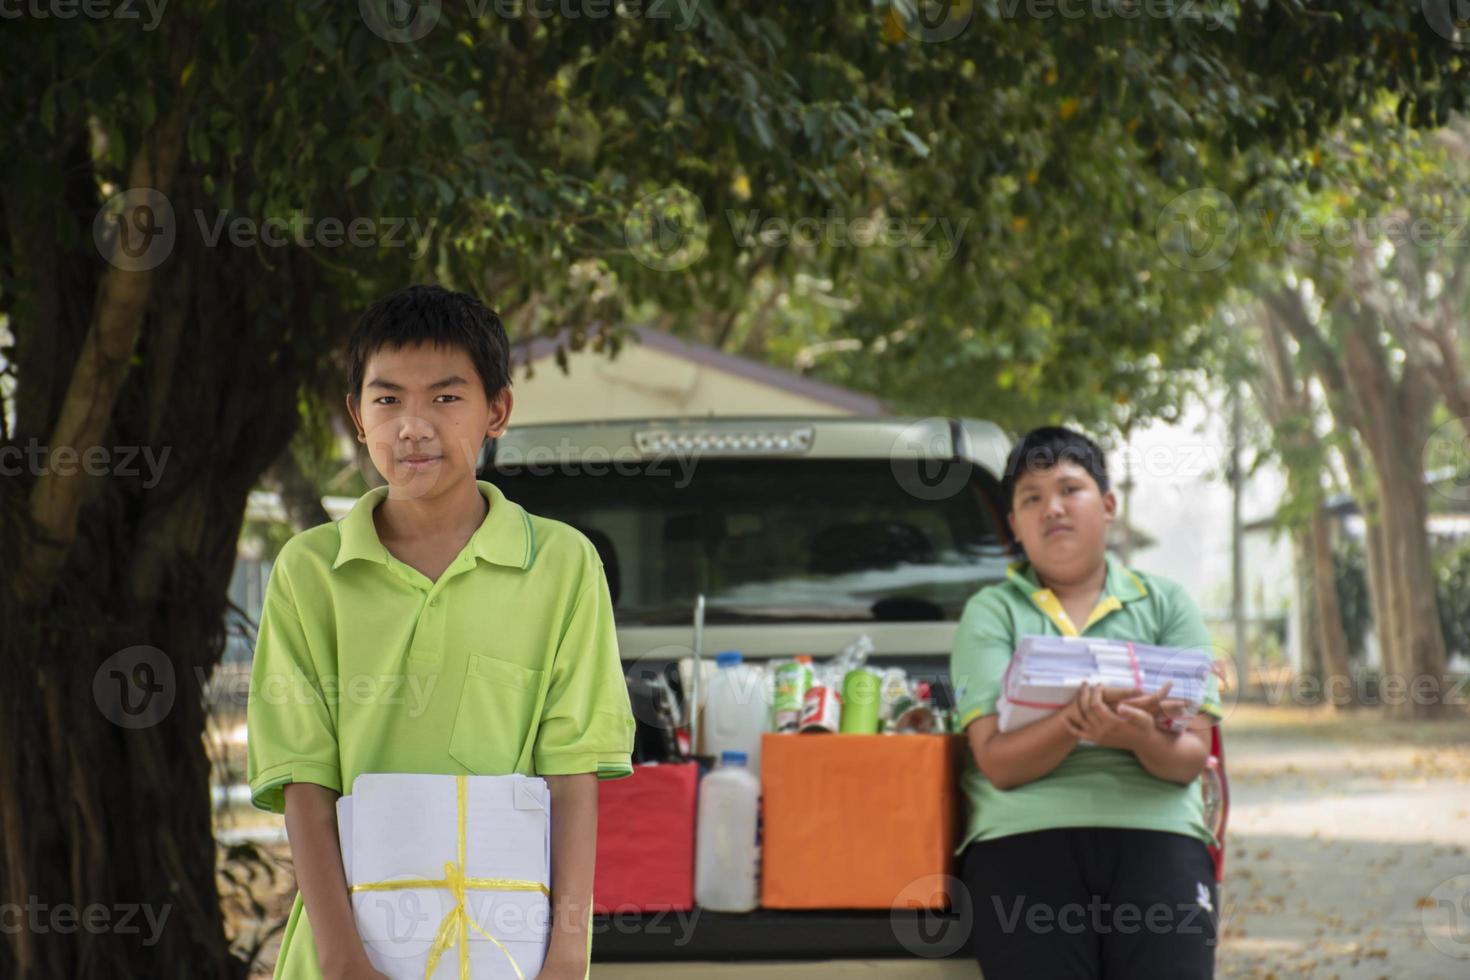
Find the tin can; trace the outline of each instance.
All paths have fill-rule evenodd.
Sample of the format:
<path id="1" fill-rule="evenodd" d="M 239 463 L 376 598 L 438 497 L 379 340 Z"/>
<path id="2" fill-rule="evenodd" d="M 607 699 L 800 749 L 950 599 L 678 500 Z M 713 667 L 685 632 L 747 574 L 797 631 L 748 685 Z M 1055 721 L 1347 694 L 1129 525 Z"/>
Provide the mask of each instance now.
<path id="1" fill-rule="evenodd" d="M 882 673 L 879 699 L 879 721 L 882 728 L 887 730 L 896 717 L 895 708 L 900 699 L 911 698 L 906 672 L 901 668 L 889 668 Z"/>
<path id="2" fill-rule="evenodd" d="M 800 729 L 805 695 L 813 686 L 814 679 L 810 656 L 799 656 L 794 661 L 783 663 L 776 668 L 774 678 L 774 689 L 772 702 L 773 714 L 773 729 L 777 732 L 795 732 Z"/>
<path id="3" fill-rule="evenodd" d="M 942 733 L 940 717 L 929 704 L 918 702 L 907 707 L 895 720 L 893 731 L 900 733 L 908 733 L 931 734 Z"/>
<path id="4" fill-rule="evenodd" d="M 806 692 L 800 726 L 802 732 L 836 732 L 840 729 L 841 711 L 841 698 L 831 687 L 824 685 L 813 686 Z"/>
<path id="5" fill-rule="evenodd" d="M 930 734 L 942 732 L 941 716 L 934 708 L 930 700 L 930 684 L 920 681 L 915 684 L 912 694 L 906 693 L 900 696 L 893 706 L 893 715 L 886 731 L 900 733 L 913 733 Z"/>

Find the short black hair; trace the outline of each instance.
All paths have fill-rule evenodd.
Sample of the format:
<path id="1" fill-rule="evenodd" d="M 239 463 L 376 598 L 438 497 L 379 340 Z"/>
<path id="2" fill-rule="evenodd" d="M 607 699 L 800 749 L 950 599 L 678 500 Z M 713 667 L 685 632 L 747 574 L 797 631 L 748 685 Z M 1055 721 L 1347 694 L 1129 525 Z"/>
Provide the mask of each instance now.
<path id="1" fill-rule="evenodd" d="M 488 398 L 493 398 L 510 384 L 508 338 L 499 316 L 474 296 L 449 290 L 440 286 L 416 284 L 407 287 L 373 304 L 362 316 L 354 329 L 347 346 L 350 392 L 354 398 L 360 397 L 367 360 L 384 347 L 394 348 L 424 344 L 460 348 L 468 353 L 480 377 Z"/>
<path id="2" fill-rule="evenodd" d="M 1013 500 L 1016 484 L 1027 471 L 1050 469 L 1061 462 L 1073 462 L 1085 469 L 1095 481 L 1101 493 L 1107 493 L 1110 485 L 1105 458 L 1097 444 L 1083 434 L 1062 426 L 1043 426 L 1028 432 L 1013 448 L 1007 460 L 1002 483 L 1002 488 L 1008 515 L 1013 509 Z"/>

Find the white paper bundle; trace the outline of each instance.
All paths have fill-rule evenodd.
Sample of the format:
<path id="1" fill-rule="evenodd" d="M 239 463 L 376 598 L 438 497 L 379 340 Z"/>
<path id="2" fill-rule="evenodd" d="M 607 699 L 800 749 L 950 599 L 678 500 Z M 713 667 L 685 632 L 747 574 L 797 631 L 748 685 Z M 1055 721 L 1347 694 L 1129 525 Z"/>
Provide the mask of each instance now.
<path id="1" fill-rule="evenodd" d="M 1171 684 L 1167 697 L 1187 702 L 1180 723 L 1198 711 L 1204 699 L 1212 662 L 1211 652 L 1085 637 L 1023 636 L 1017 646 L 1002 683 L 1002 691 L 997 704 L 999 731 L 1011 731 L 1043 719 L 1071 702 L 1082 683 L 1122 689 L 1137 688 L 1147 695 L 1158 691 L 1166 682 Z"/>
<path id="2" fill-rule="evenodd" d="M 357 776 L 351 794 L 338 800 L 339 836 L 356 922 L 373 966 L 394 980 L 530 980 L 540 972 L 550 934 L 550 796 L 544 779 L 521 776 L 467 776 L 374 773 Z"/>

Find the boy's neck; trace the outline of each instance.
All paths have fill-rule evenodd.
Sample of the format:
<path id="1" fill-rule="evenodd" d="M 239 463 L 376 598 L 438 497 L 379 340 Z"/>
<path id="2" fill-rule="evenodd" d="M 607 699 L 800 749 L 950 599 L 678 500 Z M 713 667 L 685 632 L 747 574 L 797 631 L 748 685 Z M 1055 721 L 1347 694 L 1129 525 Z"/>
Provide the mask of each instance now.
<path id="1" fill-rule="evenodd" d="M 1044 573 L 1033 565 L 1038 580 L 1042 586 L 1051 590 L 1060 600 L 1065 601 L 1070 598 L 1093 598 L 1100 594 L 1106 581 L 1107 571 L 1107 563 L 1106 558 L 1082 576 L 1071 578 L 1060 577 L 1050 573 Z"/>
<path id="2" fill-rule="evenodd" d="M 395 497 L 392 490 L 374 512 L 374 520 L 380 539 L 399 541 L 449 537 L 467 541 L 485 520 L 489 505 L 474 480 L 465 480 L 440 495 L 419 497 Z"/>

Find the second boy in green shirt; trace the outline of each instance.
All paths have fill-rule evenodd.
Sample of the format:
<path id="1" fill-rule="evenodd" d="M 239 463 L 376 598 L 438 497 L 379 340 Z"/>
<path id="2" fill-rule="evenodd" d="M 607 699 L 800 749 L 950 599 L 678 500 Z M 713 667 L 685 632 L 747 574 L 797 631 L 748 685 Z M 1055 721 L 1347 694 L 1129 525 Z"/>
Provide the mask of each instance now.
<path id="1" fill-rule="evenodd" d="M 1220 715 L 1217 688 L 1211 679 L 1202 709 L 1184 732 L 1164 731 L 1156 719 L 1174 707 L 1161 696 L 1086 686 L 1056 714 L 1017 729 L 999 732 L 997 707 L 1003 676 L 1020 639 L 1027 635 L 1090 636 L 1208 650 L 1208 636 L 1198 611 L 1183 590 L 1166 580 L 1133 572 L 1106 555 L 1106 530 L 1117 508 L 1101 452 L 1091 440 L 1066 428 L 1046 427 L 1026 434 L 1008 457 L 1003 486 L 1011 529 L 1028 559 L 1012 566 L 1006 581 L 980 590 L 967 605 L 956 632 L 950 671 L 970 752 L 961 783 L 971 811 L 962 849 L 963 880 L 973 905 L 973 945 L 985 979 L 1160 977 L 1199 980 L 1213 976 L 1217 893 L 1199 779 L 1208 754 L 1210 726 Z"/>

